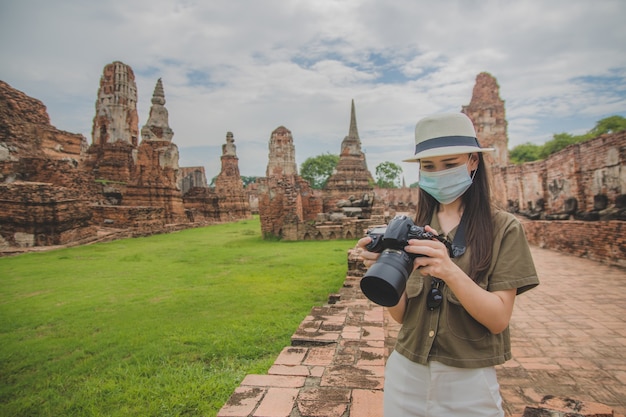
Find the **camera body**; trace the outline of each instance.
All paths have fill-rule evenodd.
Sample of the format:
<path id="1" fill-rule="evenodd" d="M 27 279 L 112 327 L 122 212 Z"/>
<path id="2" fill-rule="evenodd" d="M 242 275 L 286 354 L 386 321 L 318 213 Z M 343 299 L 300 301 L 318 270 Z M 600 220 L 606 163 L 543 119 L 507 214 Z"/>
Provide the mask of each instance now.
<path id="1" fill-rule="evenodd" d="M 380 305 L 389 307 L 397 304 L 406 286 L 406 282 L 413 269 L 413 262 L 415 258 L 421 256 L 404 251 L 404 247 L 408 245 L 408 241 L 412 239 L 431 240 L 435 239 L 445 244 L 450 254 L 453 252 L 450 243 L 441 237 L 426 231 L 423 227 L 415 225 L 411 219 L 403 214 L 391 220 L 387 227 L 375 228 L 367 231 L 367 235 L 373 240 L 365 246 L 368 251 L 381 254 L 378 260 L 366 273 L 361 280 L 360 284 L 362 292 L 372 301 Z"/>
<path id="2" fill-rule="evenodd" d="M 426 232 L 424 228 L 416 225 L 410 218 L 404 215 L 394 217 L 386 228 L 380 227 L 368 230 L 367 235 L 373 240 L 365 247 L 369 252 L 380 253 L 385 249 L 392 249 L 401 250 L 408 245 L 408 241 L 413 239 L 431 240 L 438 237 L 430 232 Z"/>

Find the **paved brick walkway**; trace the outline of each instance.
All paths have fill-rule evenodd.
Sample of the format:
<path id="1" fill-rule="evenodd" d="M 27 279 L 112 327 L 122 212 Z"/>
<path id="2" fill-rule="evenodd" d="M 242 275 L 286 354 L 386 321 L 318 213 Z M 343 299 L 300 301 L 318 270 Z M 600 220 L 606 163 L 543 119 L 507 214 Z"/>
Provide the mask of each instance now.
<path id="1" fill-rule="evenodd" d="M 497 369 L 507 416 L 520 416 L 527 405 L 534 405 L 547 395 L 605 404 L 621 415 L 626 414 L 626 271 L 591 261 L 533 247 L 532 251 L 541 282 L 540 286 L 517 298 L 511 326 L 513 359 Z M 343 287 L 338 294 L 331 294 L 328 305 L 313 308 L 292 337 L 291 346 L 285 347 L 266 375 L 248 375 L 219 412 L 217 417 L 382 417 L 382 393 L 385 359 L 393 348 L 398 325 L 390 319 L 383 308 L 368 301 L 359 290 L 359 277 L 347 276 Z"/>

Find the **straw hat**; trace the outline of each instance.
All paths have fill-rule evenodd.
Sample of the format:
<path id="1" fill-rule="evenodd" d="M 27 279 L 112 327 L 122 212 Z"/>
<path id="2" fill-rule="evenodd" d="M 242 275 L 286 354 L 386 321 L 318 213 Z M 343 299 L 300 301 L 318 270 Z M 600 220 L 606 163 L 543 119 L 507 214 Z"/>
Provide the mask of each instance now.
<path id="1" fill-rule="evenodd" d="M 472 121 L 464 113 L 443 113 L 426 117 L 420 120 L 417 124 L 415 130 L 415 155 L 411 158 L 404 160 L 404 162 L 416 162 L 424 158 L 476 152 L 485 152 L 494 151 L 494 148 L 481 148 L 477 140 L 476 133 Z"/>

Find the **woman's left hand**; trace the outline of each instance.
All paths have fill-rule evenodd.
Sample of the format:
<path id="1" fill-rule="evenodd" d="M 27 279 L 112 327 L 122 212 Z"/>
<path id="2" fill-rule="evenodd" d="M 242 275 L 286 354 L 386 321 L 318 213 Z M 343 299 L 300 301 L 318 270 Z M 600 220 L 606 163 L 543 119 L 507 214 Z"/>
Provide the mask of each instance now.
<path id="1" fill-rule="evenodd" d="M 459 268 L 451 261 L 448 250 L 444 244 L 435 239 L 429 240 L 412 239 L 408 241 L 409 245 L 404 248 L 406 252 L 420 255 L 414 261 L 414 268 L 419 268 L 423 274 L 439 278 L 445 281 L 446 277 Z M 425 231 L 438 235 L 436 231 L 429 226 L 425 226 Z"/>

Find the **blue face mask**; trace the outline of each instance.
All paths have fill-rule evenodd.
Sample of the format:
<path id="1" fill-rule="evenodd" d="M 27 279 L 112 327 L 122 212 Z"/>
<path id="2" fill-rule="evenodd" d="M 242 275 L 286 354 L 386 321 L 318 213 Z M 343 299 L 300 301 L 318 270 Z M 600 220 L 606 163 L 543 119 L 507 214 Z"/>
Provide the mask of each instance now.
<path id="1" fill-rule="evenodd" d="M 468 166 L 466 164 L 456 167 L 440 171 L 432 172 L 420 170 L 419 183 L 419 187 L 430 195 L 442 204 L 448 204 L 454 201 L 462 195 L 473 183 L 473 175 L 471 178 L 468 172 Z"/>

